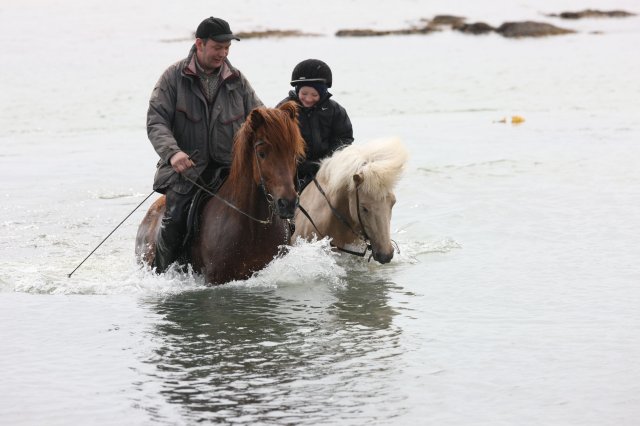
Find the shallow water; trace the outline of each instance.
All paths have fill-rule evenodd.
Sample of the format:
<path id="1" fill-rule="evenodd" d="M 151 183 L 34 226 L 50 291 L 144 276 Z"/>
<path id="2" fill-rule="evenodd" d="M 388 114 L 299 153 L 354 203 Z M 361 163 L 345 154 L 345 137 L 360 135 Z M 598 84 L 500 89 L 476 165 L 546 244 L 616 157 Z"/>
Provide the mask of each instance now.
<path id="1" fill-rule="evenodd" d="M 67 275 L 150 191 L 156 157 L 146 138 L 144 124 L 149 91 L 164 68 L 186 54 L 193 25 L 201 19 L 206 2 L 195 2 L 189 9 L 166 3 L 81 2 L 69 1 L 54 4 L 34 0 L 0 7 L 0 41 L 7 72 L 0 81 L 4 101 L 0 118 L 0 198 L 0 370 L 0 418 L 8 424 L 193 424 L 199 422 L 250 424 L 489 424 L 634 425 L 640 413 L 638 356 L 639 306 L 640 160 L 640 61 L 635 51 L 640 39 L 640 18 L 564 22 L 540 14 L 587 8 L 635 10 L 633 2 L 555 2 L 495 3 L 489 10 L 468 1 L 451 5 L 403 0 L 396 5 L 332 2 L 309 23 L 285 1 L 226 6 L 223 14 L 236 30 L 308 28 L 324 37 L 242 41 L 233 45 L 230 60 L 246 74 L 265 103 L 273 105 L 286 95 L 289 69 L 304 57 L 324 58 L 334 69 L 334 97 L 349 110 L 358 143 L 377 137 L 399 136 L 410 151 L 410 162 L 398 189 L 392 229 L 401 251 L 387 266 L 331 253 L 326 241 L 299 244 L 252 279 L 210 289 L 194 274 L 173 272 L 158 277 L 137 266 L 133 258 L 134 235 L 148 201 L 69 279 Z M 336 29 L 354 27 L 396 28 L 439 13 L 459 14 L 495 25 L 515 19 L 543 20 L 579 30 L 579 34 L 536 40 L 508 40 L 496 35 L 476 37 L 445 31 L 427 36 L 339 39 L 330 36 Z M 41 32 L 22 35 L 25 22 L 40 24 Z M 508 123 L 512 115 L 525 117 L 522 125 Z"/>

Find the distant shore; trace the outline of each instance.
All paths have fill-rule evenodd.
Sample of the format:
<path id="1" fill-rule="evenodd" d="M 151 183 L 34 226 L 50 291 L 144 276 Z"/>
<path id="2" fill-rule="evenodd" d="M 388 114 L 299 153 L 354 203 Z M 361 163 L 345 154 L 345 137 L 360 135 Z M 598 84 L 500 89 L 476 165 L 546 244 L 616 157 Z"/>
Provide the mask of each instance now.
<path id="1" fill-rule="evenodd" d="M 464 16 L 444 15 L 437 15 L 431 19 L 423 18 L 419 20 L 421 24 L 394 30 L 377 30 L 368 28 L 340 29 L 334 35 L 338 37 L 376 37 L 392 35 L 423 35 L 448 29 L 474 35 L 486 34 L 494 32 L 508 38 L 541 37 L 576 33 L 575 30 L 560 27 L 546 22 L 528 21 L 505 22 L 496 28 L 484 22 L 468 22 Z M 573 20 L 589 18 L 624 18 L 636 16 L 636 13 L 620 10 L 604 11 L 600 10 L 586 9 L 581 11 L 573 12 L 568 11 L 555 14 L 546 14 L 547 17 L 568 20 Z M 277 30 L 248 31 L 237 33 L 241 39 L 294 37 L 317 37 L 323 35 L 314 33 L 308 33 L 298 30 Z"/>

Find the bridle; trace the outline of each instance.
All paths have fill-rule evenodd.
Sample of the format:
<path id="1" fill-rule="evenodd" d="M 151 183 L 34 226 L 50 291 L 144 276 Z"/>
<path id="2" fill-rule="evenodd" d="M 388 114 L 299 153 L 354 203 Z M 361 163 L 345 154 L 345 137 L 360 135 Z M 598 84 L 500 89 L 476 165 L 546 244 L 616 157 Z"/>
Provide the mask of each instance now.
<path id="1" fill-rule="evenodd" d="M 183 174 L 182 176 L 187 180 L 206 193 L 214 197 L 236 211 L 252 220 L 261 224 L 267 225 L 272 223 L 275 212 L 274 204 L 274 197 L 267 191 L 257 151 L 257 147 L 266 143 L 264 140 L 258 140 L 253 147 L 260 179 L 259 187 L 264 195 L 269 209 L 269 216 L 265 219 L 259 219 L 242 210 L 226 199 L 213 192 L 202 182 L 194 180 Z"/>
<path id="2" fill-rule="evenodd" d="M 331 244 L 337 249 L 343 252 L 361 257 L 366 257 L 367 250 L 372 252 L 372 246 L 368 235 L 360 214 L 359 186 L 356 186 L 356 203 L 357 215 L 361 231 L 362 232 L 357 232 L 338 210 L 333 206 L 325 192 L 314 176 L 313 181 L 318 190 L 324 197 L 333 215 L 357 237 L 361 239 L 365 244 L 365 249 L 361 253 Z M 324 238 L 324 237 L 309 214 L 300 204 L 298 207 L 302 213 L 306 216 L 315 229 L 320 238 Z M 370 261 L 373 254 L 371 252 L 368 261 Z"/>

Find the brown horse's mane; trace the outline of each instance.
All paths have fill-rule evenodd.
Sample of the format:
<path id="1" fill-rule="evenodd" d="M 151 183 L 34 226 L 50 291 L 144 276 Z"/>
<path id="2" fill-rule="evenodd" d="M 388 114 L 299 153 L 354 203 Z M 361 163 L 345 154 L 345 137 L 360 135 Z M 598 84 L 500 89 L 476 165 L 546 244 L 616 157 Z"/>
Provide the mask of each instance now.
<path id="1" fill-rule="evenodd" d="M 297 161 L 303 158 L 305 153 L 305 143 L 300 133 L 297 118 L 297 110 L 295 102 L 288 102 L 277 108 L 267 108 L 263 107 L 257 108 L 252 111 L 236 134 L 234 142 L 231 167 L 227 185 L 231 190 L 232 199 L 238 199 L 247 193 L 255 181 L 254 177 L 258 172 L 254 170 L 253 161 L 255 157 L 254 145 L 258 140 L 263 141 L 272 147 L 271 155 L 275 155 L 282 161 Z"/>

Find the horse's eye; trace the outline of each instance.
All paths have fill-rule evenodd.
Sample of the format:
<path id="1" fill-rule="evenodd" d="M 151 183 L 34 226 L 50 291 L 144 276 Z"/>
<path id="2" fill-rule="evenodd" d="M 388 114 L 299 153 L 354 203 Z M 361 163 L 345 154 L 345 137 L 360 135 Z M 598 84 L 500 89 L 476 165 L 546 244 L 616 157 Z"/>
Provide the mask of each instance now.
<path id="1" fill-rule="evenodd" d="M 265 151 L 258 151 L 258 153 L 257 153 L 259 158 L 261 159 L 265 159 L 267 155 Z"/>

